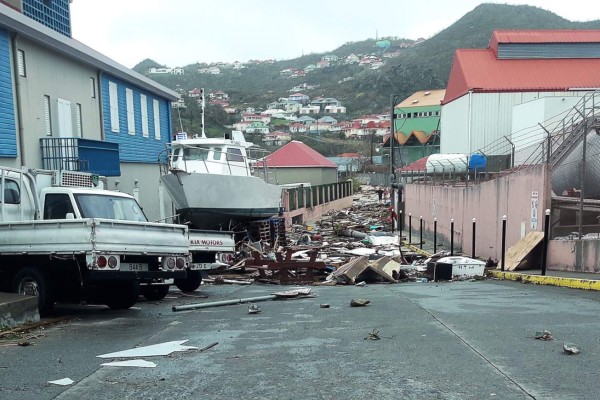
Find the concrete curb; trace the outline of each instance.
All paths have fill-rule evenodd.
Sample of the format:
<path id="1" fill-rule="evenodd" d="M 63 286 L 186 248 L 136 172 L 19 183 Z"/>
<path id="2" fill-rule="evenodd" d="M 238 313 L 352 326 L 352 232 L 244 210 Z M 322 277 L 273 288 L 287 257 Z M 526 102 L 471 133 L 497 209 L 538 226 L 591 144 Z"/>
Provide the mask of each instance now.
<path id="1" fill-rule="evenodd" d="M 515 272 L 490 271 L 491 275 L 499 279 L 517 281 L 525 283 L 531 283 L 543 285 L 548 285 L 571 288 L 578 289 L 593 290 L 600 291 L 600 280 L 596 280 L 572 278 L 552 276 L 544 275 L 546 276 L 517 273 Z"/>
<path id="2" fill-rule="evenodd" d="M 10 293 L 0 293 L 0 328 L 9 328 L 28 323 L 38 322 L 40 318 L 38 310 L 38 304 L 37 297 L 26 296 Z"/>

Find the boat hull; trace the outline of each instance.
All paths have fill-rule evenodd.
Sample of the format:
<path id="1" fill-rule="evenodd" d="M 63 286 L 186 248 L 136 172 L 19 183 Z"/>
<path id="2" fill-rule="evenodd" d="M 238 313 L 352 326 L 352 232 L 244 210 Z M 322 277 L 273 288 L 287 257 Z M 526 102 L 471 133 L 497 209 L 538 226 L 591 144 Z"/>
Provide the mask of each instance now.
<path id="1" fill-rule="evenodd" d="M 189 221 L 192 228 L 203 229 L 228 229 L 232 220 L 238 222 L 266 219 L 278 213 L 281 201 L 281 188 L 276 185 L 269 184 L 257 177 L 208 174 L 196 173 L 174 172 L 167 175 L 162 176 L 161 180 L 175 203 L 178 212 L 185 221 Z"/>

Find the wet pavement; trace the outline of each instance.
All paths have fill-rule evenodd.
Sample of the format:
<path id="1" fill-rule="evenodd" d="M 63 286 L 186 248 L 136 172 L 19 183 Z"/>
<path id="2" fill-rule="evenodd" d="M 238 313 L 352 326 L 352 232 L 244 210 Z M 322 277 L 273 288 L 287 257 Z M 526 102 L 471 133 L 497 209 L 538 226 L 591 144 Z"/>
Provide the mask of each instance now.
<path id="1" fill-rule="evenodd" d="M 174 305 L 268 295 L 285 287 L 273 285 L 203 285 L 194 297 L 183 297 L 175 290 L 162 302 L 141 301 L 136 309 L 116 312 L 103 307 L 57 306 L 57 315 L 68 320 L 34 331 L 28 347 L 17 346 L 6 340 L 0 341 L 0 399 L 70 399 L 95 398 L 154 399 L 172 398 L 187 399 L 286 399 L 307 398 L 330 399 L 467 399 L 497 398 L 502 399 L 597 399 L 597 377 L 600 370 L 600 324 L 596 318 L 600 311 L 600 293 L 495 280 L 472 282 L 373 284 L 363 286 L 312 287 L 315 298 L 260 302 L 261 313 L 249 314 L 247 304 L 179 312 L 170 311 Z M 100 354 L 175 340 L 189 340 L 184 344 L 201 348 L 217 342 L 215 346 L 204 351 L 195 350 L 145 359 L 157 364 L 157 368 L 101 367 Z M 563 354 L 563 342 L 574 342 L 581 350 L 581 354 L 571 356 Z M 72 386 L 60 387 L 45 382 L 68 377 L 76 381 Z M 542 341 L 533 338 L 536 332 L 545 329 L 552 333 L 554 340 Z M 371 300 L 366 307 L 349 307 L 353 297 Z"/>

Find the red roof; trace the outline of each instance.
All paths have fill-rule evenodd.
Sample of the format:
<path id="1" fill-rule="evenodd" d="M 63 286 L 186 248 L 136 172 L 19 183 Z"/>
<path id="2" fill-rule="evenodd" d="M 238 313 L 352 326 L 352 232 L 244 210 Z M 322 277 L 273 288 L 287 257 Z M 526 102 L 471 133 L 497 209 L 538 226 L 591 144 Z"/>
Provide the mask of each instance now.
<path id="1" fill-rule="evenodd" d="M 426 164 L 428 157 L 429 156 L 427 156 L 413 162 L 413 163 L 407 165 L 401 168 L 400 171 L 422 171 L 426 170 Z"/>
<path id="2" fill-rule="evenodd" d="M 496 50 L 499 43 L 596 43 L 600 42 L 600 30 L 501 30 L 493 32 L 489 45 L 489 48 Z"/>
<path id="3" fill-rule="evenodd" d="M 493 50 L 489 49 L 457 49 L 455 55 L 444 99 L 442 104 L 446 104 L 470 92 L 487 92 L 564 91 L 577 88 L 584 89 L 600 87 L 600 59 L 497 59 Z"/>
<path id="4" fill-rule="evenodd" d="M 333 168 L 337 169 L 337 165 L 316 151 L 300 141 L 292 141 L 265 157 L 265 160 L 268 167 L 312 167 Z M 262 167 L 262 162 L 257 163 Z"/>
<path id="5" fill-rule="evenodd" d="M 362 156 L 361 154 L 357 153 L 341 153 L 343 154 L 339 154 L 338 157 L 345 158 L 361 158 Z"/>

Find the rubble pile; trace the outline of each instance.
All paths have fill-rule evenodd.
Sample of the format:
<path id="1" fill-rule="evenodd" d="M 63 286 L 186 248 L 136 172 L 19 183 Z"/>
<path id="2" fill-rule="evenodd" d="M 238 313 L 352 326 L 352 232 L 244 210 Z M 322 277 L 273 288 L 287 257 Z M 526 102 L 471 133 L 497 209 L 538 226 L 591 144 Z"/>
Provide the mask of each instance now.
<path id="1" fill-rule="evenodd" d="M 435 268 L 436 261 L 449 254 L 443 252 L 427 257 L 426 253 L 413 247 L 402 245 L 398 232 L 393 232 L 392 211 L 387 198 L 380 199 L 373 187 L 365 187 L 355 196 L 351 207 L 330 212 L 315 221 L 292 225 L 286 233 L 289 246 L 272 248 L 270 243 L 263 241 L 244 244 L 240 251 L 242 260 L 225 270 L 218 271 L 218 276 L 211 279 L 216 283 L 240 281 L 242 276 L 245 282 L 249 279 L 264 283 L 334 285 L 338 284 L 353 285 L 362 285 L 369 283 L 426 282 L 430 280 L 446 280 L 455 279 L 449 274 L 440 274 L 441 268 Z M 450 272 L 454 268 L 453 264 L 468 264 L 468 268 L 475 268 L 470 264 L 482 262 L 464 257 L 452 257 L 443 264 L 450 265 Z M 473 274 L 461 270 L 460 280 L 471 279 Z"/>

